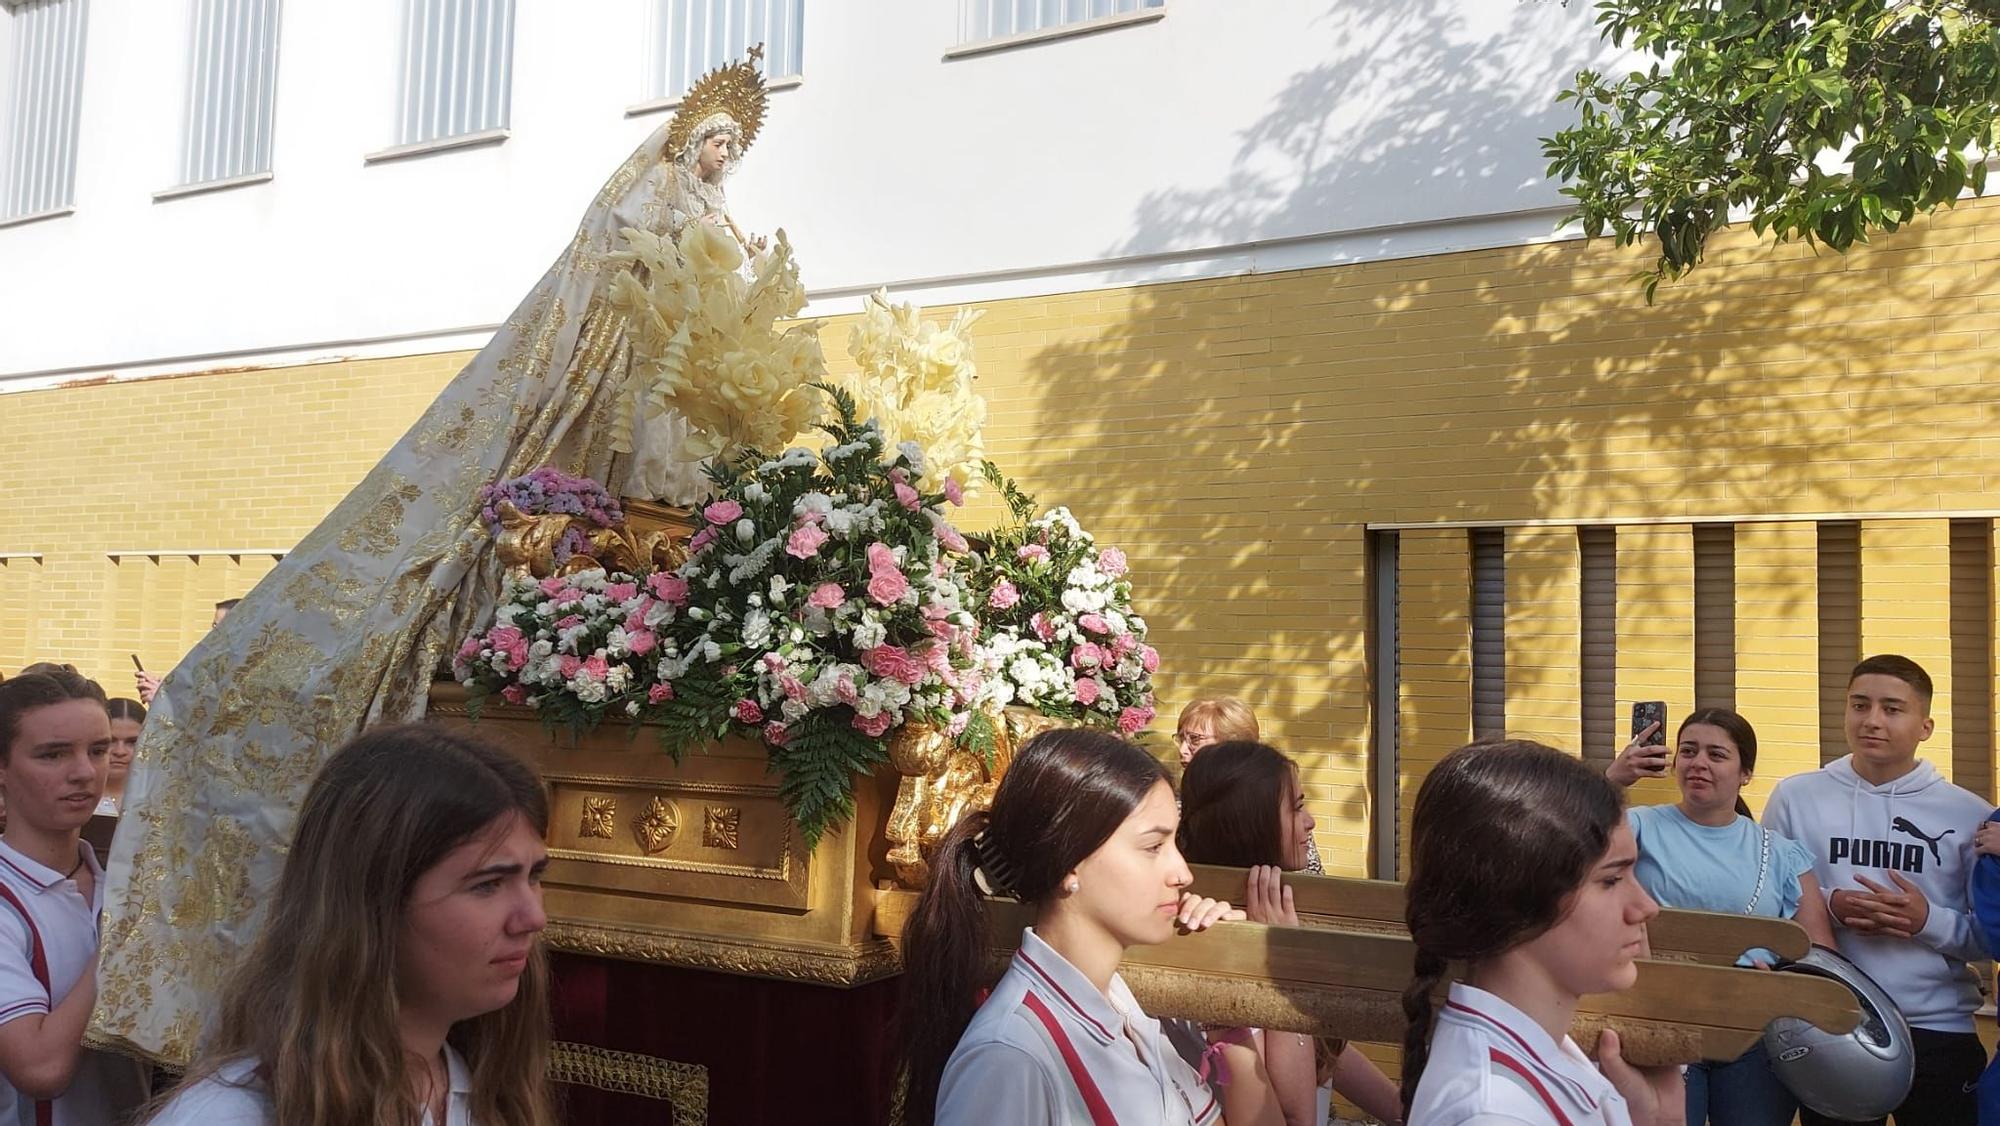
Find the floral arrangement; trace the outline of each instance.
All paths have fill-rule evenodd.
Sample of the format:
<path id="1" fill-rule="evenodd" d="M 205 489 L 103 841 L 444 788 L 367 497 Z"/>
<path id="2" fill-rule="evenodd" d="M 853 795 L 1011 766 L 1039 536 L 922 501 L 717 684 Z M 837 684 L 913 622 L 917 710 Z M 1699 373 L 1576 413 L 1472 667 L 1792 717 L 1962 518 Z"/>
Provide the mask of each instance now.
<path id="1" fill-rule="evenodd" d="M 972 388 L 976 375 L 969 330 L 982 311 L 962 309 L 947 326 L 924 321 L 921 309 L 911 304 L 891 305 L 884 290 L 870 296 L 849 340 L 848 351 L 857 366 L 857 373 L 840 381 L 855 396 L 860 417 L 877 419 L 889 443 L 914 442 L 925 451 L 933 481 L 950 478 L 962 488 L 976 487 L 983 451 L 982 436 L 987 404 Z"/>
<path id="2" fill-rule="evenodd" d="M 591 478 L 571 476 L 551 466 L 542 466 L 525 475 L 482 486 L 477 495 L 481 521 L 491 536 L 500 534 L 499 504 L 510 503 L 524 515 L 564 514 L 581 517 L 602 528 L 619 527 L 624 521 L 622 506 L 601 484 Z M 559 541 L 553 553 L 558 566 L 587 547 L 587 537 L 581 528 L 572 527 Z"/>
<path id="3" fill-rule="evenodd" d="M 610 712 L 631 713 L 633 700 L 642 699 L 652 680 L 657 637 L 646 624 L 650 614 L 656 621 L 666 616 L 652 609 L 664 574 L 642 581 L 633 576 L 594 569 L 537 580 L 528 576 L 509 576 L 492 626 L 464 640 L 453 661 L 454 676 L 467 686 L 474 705 L 495 694 L 510 704 L 535 707 L 549 724 L 584 730 L 594 726 Z"/>
<path id="4" fill-rule="evenodd" d="M 1064 507 L 1037 513 L 1039 505 L 986 461 L 982 472 L 1000 489 L 1013 521 L 992 533 L 970 567 L 973 608 L 981 620 L 981 648 L 987 672 L 982 701 L 998 707 L 1016 703 L 1070 722 L 1111 728 L 1130 736 L 1148 726 L 1155 714 L 1151 677 L 1159 665 L 1159 653 L 1146 642 L 1147 625 L 1133 610 L 1126 556 L 1117 548 L 1100 549 Z"/>
<path id="5" fill-rule="evenodd" d="M 857 422 L 855 403 L 843 392 L 831 387 L 839 418 L 826 426 L 834 441 L 816 453 L 805 448 L 714 474 L 722 493 L 702 510 L 703 522 L 675 579 L 690 588 L 694 605 L 674 620 L 658 669 L 671 694 L 641 712 L 662 725 L 662 740 L 676 753 L 732 731 L 763 739 L 781 776 L 780 792 L 809 842 L 851 814 L 853 777 L 885 759 L 887 733 L 905 723 L 932 724 L 959 735 L 970 725 L 981 686 L 975 651 L 978 630 L 954 556 L 968 545 L 942 512 L 947 494 L 918 491 L 927 470 L 923 452 L 911 442 L 888 450 L 877 424 Z"/>
<path id="6" fill-rule="evenodd" d="M 781 229 L 745 276 L 743 250 L 732 236 L 711 222 L 689 222 L 673 243 L 641 229 L 624 228 L 629 267 L 612 282 L 611 304 L 626 316 L 633 353 L 632 389 L 612 448 L 631 453 L 639 419 L 677 410 L 691 427 L 682 452 L 690 459 L 706 458 L 719 465 L 750 449 L 780 450 L 819 421 L 822 397 L 809 386 L 826 378 L 816 321 L 778 327 L 778 320 L 795 316 L 805 305 L 805 294 L 789 242 Z"/>
<path id="7" fill-rule="evenodd" d="M 886 759 L 887 735 L 902 723 L 931 724 L 976 744 L 991 737 L 975 707 L 985 689 L 976 645 L 979 631 L 957 559 L 969 546 L 943 513 L 958 491 L 921 492 L 925 455 L 914 443 L 887 449 L 878 426 L 856 422 L 853 399 L 829 386 L 838 408 L 830 446 L 710 467 L 720 493 L 706 504 L 685 565 L 644 578 L 592 572 L 540 581 L 512 580 L 492 628 L 465 640 L 453 666 L 476 703 L 491 695 L 541 710 L 548 721 L 585 729 L 614 714 L 657 723 L 664 748 L 676 756 L 731 733 L 762 739 L 781 778 L 779 788 L 808 845 L 852 814 L 853 777 Z"/>

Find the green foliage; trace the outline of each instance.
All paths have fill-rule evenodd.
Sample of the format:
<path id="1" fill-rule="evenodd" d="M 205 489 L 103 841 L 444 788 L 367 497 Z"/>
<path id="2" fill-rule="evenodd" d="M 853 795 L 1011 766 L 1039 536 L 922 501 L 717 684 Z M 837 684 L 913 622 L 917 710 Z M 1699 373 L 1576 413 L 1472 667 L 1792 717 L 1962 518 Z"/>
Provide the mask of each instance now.
<path id="1" fill-rule="evenodd" d="M 874 766 L 886 761 L 885 741 L 860 733 L 850 724 L 851 712 L 842 708 L 814 711 L 793 725 L 785 746 L 767 746 L 771 768 L 780 775 L 779 794 L 798 823 L 808 851 L 815 847 L 825 831 L 849 821 L 854 811 L 853 789 L 855 776 L 871 774 Z"/>
<path id="2" fill-rule="evenodd" d="M 1024 525 L 1036 515 L 1040 508 L 1039 502 L 1031 495 L 1022 490 L 1016 481 L 1005 475 L 992 460 L 982 460 L 980 464 L 983 477 L 999 491 L 1009 511 L 1012 525 Z"/>
<path id="3" fill-rule="evenodd" d="M 1660 251 L 1652 268 L 1638 275 L 1651 302 L 1661 280 L 1680 277 L 1702 260 L 1709 237 L 1741 213 L 1755 232 L 1845 251 L 1875 231 L 1891 231 L 1941 206 L 1952 206 L 1966 189 L 1982 194 L 2000 107 L 2000 0 L 1598 0 L 1597 24 L 1608 41 L 1652 56 L 1651 64 L 1616 79 L 1585 69 L 1557 99 L 1577 106 L 1579 122 L 1542 141 L 1550 175 L 1565 180 L 1577 207 L 1571 216 L 1592 239 L 1608 232 L 1621 247 L 1653 235 Z"/>

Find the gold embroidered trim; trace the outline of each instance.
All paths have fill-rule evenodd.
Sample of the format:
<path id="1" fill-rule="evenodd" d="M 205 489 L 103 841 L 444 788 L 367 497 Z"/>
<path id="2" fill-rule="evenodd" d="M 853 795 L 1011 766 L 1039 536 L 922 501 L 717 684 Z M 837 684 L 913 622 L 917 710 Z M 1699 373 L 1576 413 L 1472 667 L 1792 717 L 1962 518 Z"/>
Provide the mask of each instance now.
<path id="1" fill-rule="evenodd" d="M 550 1077 L 552 1082 L 665 1101 L 672 1105 L 675 1126 L 699 1126 L 707 1121 L 708 1079 L 706 1067 L 562 1040 L 551 1044 Z"/>

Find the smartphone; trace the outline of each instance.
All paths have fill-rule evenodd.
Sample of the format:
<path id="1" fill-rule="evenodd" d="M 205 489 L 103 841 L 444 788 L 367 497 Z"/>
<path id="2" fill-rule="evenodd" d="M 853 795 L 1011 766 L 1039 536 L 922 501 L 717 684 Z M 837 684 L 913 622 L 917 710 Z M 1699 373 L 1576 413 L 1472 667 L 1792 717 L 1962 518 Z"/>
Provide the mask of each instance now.
<path id="1" fill-rule="evenodd" d="M 129 654 L 131 660 L 134 666 L 136 671 L 142 673 L 146 671 L 143 666 L 139 657 L 135 654 Z"/>
<path id="2" fill-rule="evenodd" d="M 1631 733 L 1635 740 L 1650 726 L 1657 725 L 1651 734 L 1647 736 L 1644 745 L 1653 746 L 1664 746 L 1666 742 L 1665 733 L 1666 706 L 1664 701 L 1637 701 L 1632 706 Z"/>

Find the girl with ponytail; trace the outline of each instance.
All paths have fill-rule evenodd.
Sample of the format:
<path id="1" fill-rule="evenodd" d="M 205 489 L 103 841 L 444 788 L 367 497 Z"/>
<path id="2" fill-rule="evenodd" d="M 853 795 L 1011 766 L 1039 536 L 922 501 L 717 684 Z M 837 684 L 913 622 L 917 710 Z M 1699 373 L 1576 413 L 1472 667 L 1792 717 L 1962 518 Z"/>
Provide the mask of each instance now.
<path id="1" fill-rule="evenodd" d="M 1581 995 L 1624 990 L 1636 981 L 1635 959 L 1645 954 L 1645 924 L 1659 909 L 1631 874 L 1638 855 L 1617 789 L 1584 763 L 1538 743 L 1517 741 L 1466 746 L 1446 757 L 1423 782 L 1414 807 L 1406 918 L 1416 949 L 1413 978 L 1403 998 L 1409 1022 L 1402 1065 L 1409 1126 L 1450 1126 L 1478 1122 L 1620 1126 L 1680 1126 L 1684 1105 L 1678 1069 L 1636 1069 L 1623 1061 L 1614 1031 L 1602 1034 L 1596 1068 L 1567 1035 Z M 1453 961 L 1464 965 L 1441 1007 L 1433 998 Z"/>
<path id="2" fill-rule="evenodd" d="M 1816 944 L 1834 947 L 1833 923 L 1814 873 L 1814 856 L 1803 844 L 1758 826 L 1740 793 L 1756 767 L 1758 740 L 1746 718 L 1729 709 L 1705 708 L 1686 717 L 1676 734 L 1671 772 L 1681 795 L 1678 803 L 1633 807 L 1627 817 L 1640 852 L 1634 875 L 1663 907 L 1796 919 Z M 1686 1073 L 1687 1118 L 1693 1124 L 1713 1122 L 1734 1126 L 1789 1126 L 1798 1110 L 1796 1099 L 1773 1074 L 1761 1043 L 1736 1060 L 1693 1064 Z M 1627 785 L 1646 772 L 1637 762 L 1646 756 L 1634 741 L 1605 772 L 1614 785 Z M 1756 951 L 1742 962 L 1762 964 L 1765 953 Z"/>
<path id="3" fill-rule="evenodd" d="M 1182 1060 L 1115 971 L 1127 946 L 1162 943 L 1179 928 L 1196 931 L 1243 913 L 1183 891 L 1192 878 L 1174 843 L 1179 815 L 1163 769 L 1150 755 L 1114 735 L 1086 730 L 1057 730 L 1030 739 L 1013 759 L 988 812 L 968 814 L 939 842 L 931 861 L 930 879 L 905 930 L 901 1027 L 908 1082 L 906 1120 L 914 1126 L 1139 1122 L 1201 1125 L 1219 1120 L 1219 1105 L 1195 1070 Z M 1007 895 L 1035 906 L 1035 917 L 1005 973 L 982 1003 L 978 990 L 991 979 L 985 896 Z"/>

